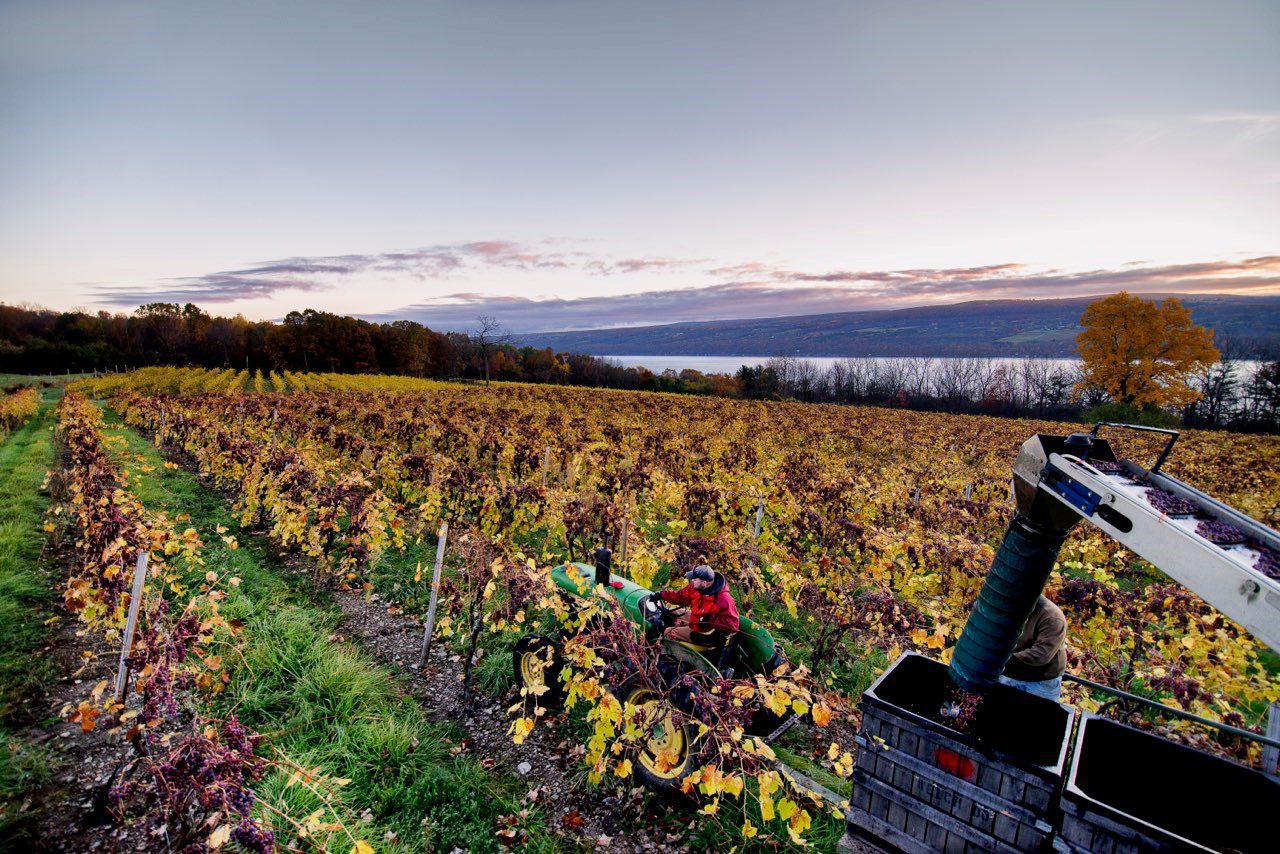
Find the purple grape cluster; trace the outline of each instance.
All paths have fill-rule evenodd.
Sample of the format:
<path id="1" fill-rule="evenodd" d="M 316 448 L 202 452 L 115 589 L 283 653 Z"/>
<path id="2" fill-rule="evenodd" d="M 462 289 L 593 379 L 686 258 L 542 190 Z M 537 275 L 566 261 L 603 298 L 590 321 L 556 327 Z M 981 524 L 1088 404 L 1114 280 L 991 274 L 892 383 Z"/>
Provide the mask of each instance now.
<path id="1" fill-rule="evenodd" d="M 274 833 L 269 829 L 263 828 L 258 821 L 246 817 L 232 832 L 232 839 L 246 850 L 260 854 L 267 854 L 274 850 Z"/>
<path id="2" fill-rule="evenodd" d="M 1224 546 L 1242 543 L 1246 540 L 1245 534 L 1233 525 L 1216 519 L 1208 519 L 1199 522 L 1196 529 L 1197 534 L 1220 546 Z"/>
<path id="3" fill-rule="evenodd" d="M 1157 487 L 1146 489 L 1146 498 L 1156 510 L 1162 513 L 1173 516 L 1194 514 L 1198 509 L 1195 504 L 1171 492 Z"/>
<path id="4" fill-rule="evenodd" d="M 1100 472 L 1107 474 L 1115 474 L 1126 475 L 1129 473 L 1122 463 L 1118 462 L 1101 460 L 1088 460 L 1088 464 Z"/>
<path id="5" fill-rule="evenodd" d="M 1196 700 L 1205 695 L 1200 682 L 1186 675 L 1180 666 L 1175 665 L 1170 667 L 1166 675 L 1151 680 L 1151 687 L 1170 692 L 1184 710 L 1190 710 Z"/>
<path id="6" fill-rule="evenodd" d="M 1280 552 L 1265 545 L 1251 542 L 1250 545 L 1258 550 L 1259 556 L 1254 565 L 1255 570 L 1271 578 L 1280 580 Z"/>

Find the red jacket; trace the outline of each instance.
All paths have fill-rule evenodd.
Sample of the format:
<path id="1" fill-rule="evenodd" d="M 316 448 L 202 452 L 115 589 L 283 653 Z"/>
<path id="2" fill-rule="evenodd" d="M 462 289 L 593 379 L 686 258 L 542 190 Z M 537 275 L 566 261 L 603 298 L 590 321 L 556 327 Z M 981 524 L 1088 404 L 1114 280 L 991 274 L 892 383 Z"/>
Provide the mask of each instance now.
<path id="1" fill-rule="evenodd" d="M 704 632 L 717 629 L 730 634 L 739 630 L 739 616 L 735 602 L 727 588 L 727 582 L 718 571 L 711 586 L 704 590 L 699 590 L 690 583 L 679 590 L 662 590 L 661 594 L 663 601 L 668 603 L 687 606 L 690 612 L 689 626 L 691 631 Z"/>

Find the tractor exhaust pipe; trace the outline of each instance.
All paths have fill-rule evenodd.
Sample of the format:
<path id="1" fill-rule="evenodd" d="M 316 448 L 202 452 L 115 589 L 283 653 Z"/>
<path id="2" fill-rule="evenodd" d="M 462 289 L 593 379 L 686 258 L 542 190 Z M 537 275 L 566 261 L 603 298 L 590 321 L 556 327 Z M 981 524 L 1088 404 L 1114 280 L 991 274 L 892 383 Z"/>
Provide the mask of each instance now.
<path id="1" fill-rule="evenodd" d="M 611 583 L 612 552 L 608 547 L 602 546 L 596 550 L 594 558 L 595 560 L 595 584 L 607 586 Z"/>
<path id="2" fill-rule="evenodd" d="M 1070 528 L 1079 520 L 1079 516 L 1040 488 L 1040 479 L 1051 453 L 1067 453 L 1086 459 L 1092 452 L 1096 459 L 1115 459 L 1108 443 L 1083 433 L 1064 437 L 1039 434 L 1023 444 L 1014 467 L 1013 486 L 1015 509 L 978 598 L 953 653 L 949 671 L 952 681 L 965 692 L 981 693 L 997 681 L 1050 574 Z"/>

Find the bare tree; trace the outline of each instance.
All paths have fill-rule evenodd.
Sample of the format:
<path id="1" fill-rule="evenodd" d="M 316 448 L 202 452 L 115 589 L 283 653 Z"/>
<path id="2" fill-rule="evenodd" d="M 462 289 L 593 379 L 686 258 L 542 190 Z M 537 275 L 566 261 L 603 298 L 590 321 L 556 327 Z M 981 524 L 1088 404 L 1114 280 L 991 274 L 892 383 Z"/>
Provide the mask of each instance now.
<path id="1" fill-rule="evenodd" d="M 982 385 L 983 369 L 981 360 L 969 356 L 943 359 L 935 376 L 934 386 L 937 397 L 953 407 L 977 400 Z"/>
<path id="2" fill-rule="evenodd" d="M 904 386 L 910 397 L 918 401 L 922 401 L 930 395 L 933 374 L 935 369 L 935 360 L 931 357 L 914 356 L 905 360 L 905 367 Z"/>
<path id="3" fill-rule="evenodd" d="M 792 383 L 796 394 L 802 402 L 813 402 L 815 393 L 820 385 L 819 368 L 815 362 L 805 359 L 796 360 L 794 367 Z"/>
<path id="4" fill-rule="evenodd" d="M 873 370 L 872 376 L 868 385 L 868 396 L 873 400 L 884 402 L 895 402 L 900 392 L 905 394 L 908 375 L 906 361 L 900 358 L 891 357 L 879 359 L 869 360 Z"/>
<path id="5" fill-rule="evenodd" d="M 839 360 L 832 363 L 822 377 L 822 382 L 824 386 L 824 391 L 828 399 L 839 402 L 847 402 L 846 390 L 848 383 L 848 371 L 844 360 Z"/>
<path id="6" fill-rule="evenodd" d="M 777 383 L 779 393 L 784 396 L 789 396 L 793 394 L 797 370 L 797 360 L 789 356 L 776 356 L 768 359 L 765 364 L 765 368 L 772 371 Z"/>
<path id="7" fill-rule="evenodd" d="M 1183 408 L 1183 418 L 1189 421 L 1197 420 L 1205 426 L 1217 428 L 1223 426 L 1230 412 L 1236 409 L 1241 383 L 1237 373 L 1238 363 L 1233 354 L 1224 350 L 1219 361 L 1206 366 L 1192 378 L 1191 387 L 1200 392 L 1200 398 Z"/>
<path id="8" fill-rule="evenodd" d="M 851 358 L 843 360 L 845 371 L 845 391 L 847 400 L 860 401 L 868 398 L 873 377 L 873 362 L 868 359 L 860 359 Z"/>
<path id="9" fill-rule="evenodd" d="M 481 315 L 477 318 L 479 325 L 471 334 L 479 352 L 484 372 L 485 384 L 489 386 L 490 380 L 491 351 L 511 341 L 511 335 L 494 316 Z"/>
<path id="10" fill-rule="evenodd" d="M 1053 359 L 1028 359 L 1020 363 L 1019 370 L 1018 407 L 1030 410 L 1038 417 L 1044 417 L 1051 411 L 1059 409 L 1067 403 L 1073 379 L 1069 370 Z"/>

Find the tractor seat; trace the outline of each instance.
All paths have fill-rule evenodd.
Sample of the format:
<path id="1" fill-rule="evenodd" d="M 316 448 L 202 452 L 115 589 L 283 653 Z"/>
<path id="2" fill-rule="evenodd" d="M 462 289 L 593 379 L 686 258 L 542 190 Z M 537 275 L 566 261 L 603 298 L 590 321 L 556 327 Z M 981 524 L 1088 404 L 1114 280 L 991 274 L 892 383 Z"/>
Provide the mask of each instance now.
<path id="1" fill-rule="evenodd" d="M 702 643 L 691 640 L 687 641 L 674 641 L 674 642 L 703 654 L 720 649 L 724 644 L 721 642 L 716 642 Z M 710 642 L 714 639 L 708 639 Z"/>
<path id="2" fill-rule="evenodd" d="M 709 639 L 710 643 L 703 643 L 678 641 L 678 643 L 702 654 L 715 665 L 725 678 L 733 678 L 733 669 L 728 667 L 738 647 L 739 632 L 728 633 L 716 630 Z"/>

